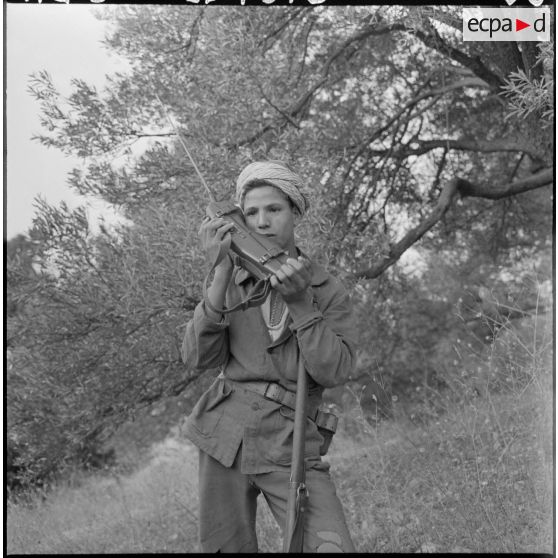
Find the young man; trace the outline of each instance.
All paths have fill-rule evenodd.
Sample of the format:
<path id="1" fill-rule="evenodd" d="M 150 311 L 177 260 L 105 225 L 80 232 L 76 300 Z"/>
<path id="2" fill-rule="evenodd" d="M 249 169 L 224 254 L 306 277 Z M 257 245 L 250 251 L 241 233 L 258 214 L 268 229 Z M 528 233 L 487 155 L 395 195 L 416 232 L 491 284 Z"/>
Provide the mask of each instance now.
<path id="1" fill-rule="evenodd" d="M 304 552 L 354 552 L 342 509 L 329 474 L 329 464 L 322 460 L 324 438 L 318 428 L 318 410 L 324 389 L 344 383 L 353 369 L 355 360 L 355 332 L 349 298 L 343 286 L 320 266 L 308 260 L 295 246 L 294 228 L 308 208 L 300 177 L 279 161 L 253 162 L 243 170 L 237 181 L 237 202 L 243 210 L 248 227 L 255 232 L 267 235 L 291 256 L 271 280 L 272 290 L 263 305 L 223 315 L 216 310 L 236 305 L 251 288 L 255 280 L 227 256 L 217 265 L 212 283 L 188 324 L 182 348 L 184 363 L 198 369 L 221 368 L 221 374 L 200 399 L 186 422 L 184 433 L 199 449 L 200 523 L 200 544 L 203 552 L 257 552 L 255 528 L 256 498 L 261 492 L 281 528 L 285 526 L 292 449 L 296 384 L 298 360 L 303 359 L 309 379 L 308 416 L 306 421 L 305 452 L 306 485 L 309 495 L 304 518 Z M 200 228 L 201 243 L 208 254 L 214 253 L 233 225 L 220 218 L 205 218 Z"/>

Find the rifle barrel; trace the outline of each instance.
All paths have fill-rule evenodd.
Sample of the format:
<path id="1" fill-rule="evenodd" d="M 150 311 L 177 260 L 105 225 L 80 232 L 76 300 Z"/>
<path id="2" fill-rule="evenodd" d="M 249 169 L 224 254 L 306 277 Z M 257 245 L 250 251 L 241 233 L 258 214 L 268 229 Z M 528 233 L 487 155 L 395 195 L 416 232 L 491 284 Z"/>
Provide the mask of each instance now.
<path id="1" fill-rule="evenodd" d="M 295 409 L 291 471 L 289 486 L 286 520 L 283 543 L 283 553 L 302 553 L 304 533 L 304 496 L 306 492 L 305 479 L 305 444 L 306 430 L 308 379 L 302 355 L 299 355 Z"/>

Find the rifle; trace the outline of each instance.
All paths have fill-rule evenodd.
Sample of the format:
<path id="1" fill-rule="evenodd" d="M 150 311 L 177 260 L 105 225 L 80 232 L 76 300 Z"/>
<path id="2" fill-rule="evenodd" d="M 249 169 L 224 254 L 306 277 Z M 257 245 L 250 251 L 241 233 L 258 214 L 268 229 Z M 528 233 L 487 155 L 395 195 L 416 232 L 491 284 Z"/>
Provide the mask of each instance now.
<path id="1" fill-rule="evenodd" d="M 222 313 L 228 313 L 238 309 L 262 303 L 271 288 L 270 279 L 287 259 L 287 254 L 267 237 L 251 231 L 245 223 L 241 209 L 229 201 L 218 201 L 199 170 L 177 128 L 174 124 L 158 95 L 155 96 L 161 105 L 165 114 L 210 198 L 210 202 L 206 209 L 206 214 L 212 218 L 217 216 L 234 223 L 234 227 L 231 231 L 230 244 L 224 244 L 217 255 L 204 284 L 205 295 L 207 280 L 212 270 L 223 256 L 225 251 L 230 250 L 236 255 L 241 266 L 254 276 L 259 281 L 245 300 L 231 309 L 214 309 Z M 291 470 L 283 548 L 284 552 L 295 553 L 302 552 L 303 534 L 303 514 L 308 494 L 305 483 L 304 459 L 308 381 L 302 355 L 299 355 Z M 258 285 L 264 285 L 260 293 Z"/>
<path id="2" fill-rule="evenodd" d="M 303 553 L 304 515 L 308 493 L 305 483 L 305 471 L 304 464 L 307 400 L 308 380 L 302 355 L 299 355 L 297 380 L 292 459 L 287 508 L 286 521 L 283 544 L 283 552 L 290 553 Z"/>

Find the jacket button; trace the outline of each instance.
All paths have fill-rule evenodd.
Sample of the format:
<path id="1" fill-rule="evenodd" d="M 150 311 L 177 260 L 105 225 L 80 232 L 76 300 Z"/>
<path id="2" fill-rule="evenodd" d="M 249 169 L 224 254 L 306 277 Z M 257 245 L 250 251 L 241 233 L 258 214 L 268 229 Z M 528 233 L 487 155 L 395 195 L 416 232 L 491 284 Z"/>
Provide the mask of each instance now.
<path id="1" fill-rule="evenodd" d="M 260 406 L 259 403 L 255 402 L 253 404 L 252 402 L 251 409 L 255 411 L 260 410 Z"/>

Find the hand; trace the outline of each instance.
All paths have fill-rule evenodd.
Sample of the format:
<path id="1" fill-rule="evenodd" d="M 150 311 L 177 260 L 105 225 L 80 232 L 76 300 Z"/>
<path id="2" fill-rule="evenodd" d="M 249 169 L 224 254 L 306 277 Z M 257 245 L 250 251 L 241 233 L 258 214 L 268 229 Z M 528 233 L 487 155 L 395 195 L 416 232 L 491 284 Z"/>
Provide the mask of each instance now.
<path id="1" fill-rule="evenodd" d="M 209 260 L 213 262 L 223 242 L 227 239 L 227 235 L 230 235 L 230 230 L 234 227 L 234 223 L 219 217 L 211 218 L 205 217 L 201 223 L 198 235 L 201 241 L 202 247 L 206 253 Z M 230 274 L 233 268 L 233 264 L 231 259 L 228 254 L 216 265 L 216 273 L 225 273 Z"/>
<path id="2" fill-rule="evenodd" d="M 307 290 L 311 283 L 311 262 L 305 257 L 299 256 L 297 259 L 289 258 L 287 260 L 270 280 L 271 286 L 277 290 L 283 297 L 286 302 L 296 301 L 307 297 Z"/>

